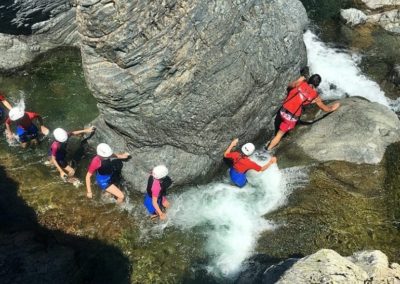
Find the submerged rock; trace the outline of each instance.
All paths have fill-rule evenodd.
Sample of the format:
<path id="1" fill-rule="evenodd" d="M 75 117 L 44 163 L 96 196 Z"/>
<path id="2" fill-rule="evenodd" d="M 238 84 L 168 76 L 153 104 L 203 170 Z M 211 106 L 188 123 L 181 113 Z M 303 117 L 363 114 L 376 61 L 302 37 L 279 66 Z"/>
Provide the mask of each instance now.
<path id="1" fill-rule="evenodd" d="M 372 103 L 364 99 L 352 97 L 341 101 L 341 106 L 338 110 L 312 125 L 308 130 L 304 131 L 296 141 L 296 142 L 306 154 L 315 159 L 321 161 L 337 160 L 346 161 L 354 163 L 363 163 L 374 164 L 378 163 L 382 160 L 386 147 L 390 144 L 400 140 L 400 122 L 396 114 L 386 107 L 377 103 Z"/>
<path id="2" fill-rule="evenodd" d="M 280 102 L 289 78 L 294 78 L 305 63 L 305 49 L 301 34 L 307 22 L 306 12 L 299 1 L 241 1 L 233 3 L 229 1 L 208 2 L 202 1 L 130 1 L 108 2 L 79 0 L 77 14 L 79 29 L 82 39 L 82 54 L 86 79 L 98 102 L 98 106 L 101 114 L 95 123 L 98 127 L 99 140 L 112 144 L 116 150 L 129 150 L 134 159 L 124 167 L 124 177 L 139 189 L 144 190 L 146 177 L 152 167 L 162 163 L 167 165 L 176 184 L 188 183 L 196 179 L 206 178 L 215 173 L 222 161 L 221 156 L 233 137 L 239 137 L 242 143 L 252 140 L 270 127 L 274 112 Z"/>
<path id="3" fill-rule="evenodd" d="M 297 262 L 276 282 L 277 284 L 294 283 L 300 284 L 305 283 L 369 283 L 373 284 L 378 283 L 400 283 L 400 266 L 396 264 L 389 265 L 387 258 L 381 251 L 370 251 L 358 252 L 347 258 L 341 256 L 333 250 L 323 249 L 311 255 L 301 259 Z"/>

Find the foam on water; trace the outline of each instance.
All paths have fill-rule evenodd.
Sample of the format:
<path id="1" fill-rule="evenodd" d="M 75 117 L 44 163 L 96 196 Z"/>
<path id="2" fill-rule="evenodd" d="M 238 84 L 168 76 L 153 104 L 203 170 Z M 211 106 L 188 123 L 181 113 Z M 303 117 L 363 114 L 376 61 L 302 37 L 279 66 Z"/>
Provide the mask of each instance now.
<path id="1" fill-rule="evenodd" d="M 320 88 L 322 91 L 322 97 L 326 99 L 335 99 L 347 96 L 359 96 L 392 108 L 396 107 L 398 103 L 385 97 L 385 93 L 381 89 L 377 83 L 371 80 L 363 74 L 358 66 L 361 60 L 361 56 L 346 50 L 329 47 L 324 43 L 314 34 L 308 30 L 304 35 L 304 41 L 307 49 L 308 63 L 311 73 L 317 73 L 321 75 L 322 81 Z"/>
<path id="2" fill-rule="evenodd" d="M 241 263 L 252 254 L 261 231 L 274 229 L 277 225 L 262 216 L 284 204 L 291 188 L 286 185 L 284 172 L 279 170 L 276 164 L 263 173 L 259 173 L 252 171 L 248 172 L 249 183 L 243 188 L 232 186 L 227 178 L 220 182 L 216 182 L 201 186 L 190 188 L 183 193 L 170 196 L 172 206 L 168 211 L 168 222 L 159 225 L 161 229 L 172 226 L 188 231 L 199 228 L 206 236 L 205 250 L 212 260 L 208 267 L 209 271 L 215 275 L 229 276 L 234 274 L 240 270 Z M 265 164 L 269 158 L 266 154 L 258 153 L 254 158 L 259 164 Z"/>

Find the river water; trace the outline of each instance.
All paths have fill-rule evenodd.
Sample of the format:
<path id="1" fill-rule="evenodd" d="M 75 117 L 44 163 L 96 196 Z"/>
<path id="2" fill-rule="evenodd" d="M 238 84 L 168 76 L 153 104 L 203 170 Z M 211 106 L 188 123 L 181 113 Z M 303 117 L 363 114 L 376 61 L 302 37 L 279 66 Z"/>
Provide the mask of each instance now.
<path id="1" fill-rule="evenodd" d="M 309 167 L 294 167 L 281 170 L 275 165 L 262 174 L 249 174 L 249 184 L 242 190 L 229 185 L 226 175 L 205 185 L 179 189 L 169 195 L 172 204 L 167 222 L 153 223 L 148 220 L 142 204 L 142 194 L 130 193 L 126 205 L 117 207 L 112 201 L 97 194 L 93 201 L 86 200 L 84 187 L 75 188 L 61 181 L 55 171 L 45 165 L 50 138 L 46 138 L 37 149 L 22 150 L 17 147 L 9 147 L 3 137 L 0 141 L 0 163 L 5 167 L 9 177 L 19 182 L 19 194 L 36 213 L 40 223 L 49 228 L 89 238 L 95 238 L 117 246 L 129 259 L 133 267 L 130 281 L 139 283 L 187 281 L 192 282 L 232 281 L 241 270 L 243 261 L 261 249 L 258 240 L 262 234 L 279 230 L 286 222 L 275 218 L 263 217 L 268 213 L 277 212 L 287 204 L 292 193 L 308 184 Z M 40 112 L 50 128 L 63 127 L 69 130 L 81 129 L 98 115 L 95 101 L 85 85 L 78 50 L 65 49 L 52 52 L 35 62 L 32 67 L 11 76 L 0 75 L 1 87 L 13 103 L 23 98 L 29 110 Z M 374 76 L 363 63 L 365 55 L 350 46 L 339 47 L 331 42 L 323 43 L 313 30 L 305 33 L 304 38 L 308 51 L 309 64 L 313 72 L 319 72 L 324 79 L 321 87 L 324 98 L 334 99 L 346 96 L 363 96 L 397 111 L 398 106 L 396 98 L 387 98 L 382 87 L 373 80 Z M 86 154 L 79 156 L 77 176 L 83 179 L 89 159 L 92 155 L 91 149 L 86 148 Z M 261 164 L 270 158 L 260 150 L 256 156 Z M 286 257 L 286 251 L 280 254 L 271 248 L 270 254 Z M 326 31 L 331 29 L 331 23 L 325 26 Z M 79 139 L 72 142 L 79 147 Z"/>

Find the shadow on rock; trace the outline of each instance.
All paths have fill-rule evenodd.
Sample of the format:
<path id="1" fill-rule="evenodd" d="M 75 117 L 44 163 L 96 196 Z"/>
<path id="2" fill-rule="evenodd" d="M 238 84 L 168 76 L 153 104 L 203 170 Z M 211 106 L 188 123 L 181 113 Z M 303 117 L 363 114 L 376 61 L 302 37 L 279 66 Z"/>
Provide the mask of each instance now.
<path id="1" fill-rule="evenodd" d="M 38 223 L 35 211 L 26 204 L 18 195 L 18 183 L 8 177 L 4 167 L 0 165 L 0 283 L 130 283 L 131 268 L 128 258 L 117 248 L 100 241 L 66 234 L 60 231 L 46 229 Z"/>

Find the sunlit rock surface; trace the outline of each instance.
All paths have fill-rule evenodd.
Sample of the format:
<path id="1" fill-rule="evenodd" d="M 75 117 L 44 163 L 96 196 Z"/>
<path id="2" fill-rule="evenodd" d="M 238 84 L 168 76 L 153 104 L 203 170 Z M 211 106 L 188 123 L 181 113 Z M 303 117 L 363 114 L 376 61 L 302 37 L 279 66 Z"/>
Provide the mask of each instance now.
<path id="1" fill-rule="evenodd" d="M 320 161 L 339 160 L 357 163 L 363 163 L 374 164 L 378 163 L 382 160 L 386 147 L 390 144 L 400 140 L 400 122 L 395 113 L 388 108 L 377 103 L 372 103 L 364 99 L 352 97 L 341 101 L 341 106 L 338 110 L 313 124 L 305 131 L 304 131 L 296 142 L 306 154 L 315 159 Z"/>
<path id="2" fill-rule="evenodd" d="M 400 279 L 400 266 L 396 263 L 389 265 L 387 258 L 381 251 L 365 251 L 356 253 L 347 258 L 341 256 L 333 250 L 323 249 L 313 254 L 301 259 L 292 266 L 280 279 L 276 284 L 295 283 L 301 284 L 304 283 L 361 283 L 399 283 Z"/>
<path id="3" fill-rule="evenodd" d="M 273 114 L 281 100 L 289 78 L 294 78 L 305 61 L 305 49 L 302 40 L 302 33 L 307 21 L 305 10 L 299 1 L 210 1 L 127 1 L 111 2 L 78 0 L 77 15 L 79 28 L 82 38 L 82 54 L 86 79 L 99 104 L 100 115 L 96 122 L 103 137 L 99 140 L 112 144 L 116 150 L 129 150 L 133 158 L 125 167 L 125 178 L 143 191 L 146 177 L 152 167 L 163 162 L 171 169 L 171 175 L 177 184 L 187 183 L 199 178 L 209 177 L 220 166 L 222 153 L 234 137 L 239 137 L 242 143 L 252 140 L 267 130 L 271 125 Z"/>

